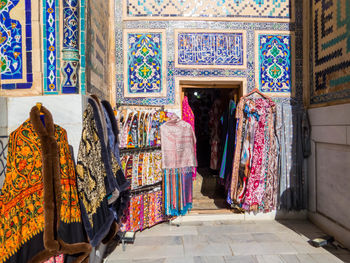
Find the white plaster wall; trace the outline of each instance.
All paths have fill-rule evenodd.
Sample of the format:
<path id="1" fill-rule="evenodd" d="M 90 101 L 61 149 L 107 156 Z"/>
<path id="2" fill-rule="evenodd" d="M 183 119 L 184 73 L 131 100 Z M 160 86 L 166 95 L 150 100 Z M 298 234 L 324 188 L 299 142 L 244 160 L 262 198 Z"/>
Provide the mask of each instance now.
<path id="1" fill-rule="evenodd" d="M 0 135 L 8 135 L 26 120 L 29 118 L 31 108 L 36 105 L 37 102 L 41 102 L 52 114 L 54 123 L 62 127 L 67 131 L 69 144 L 73 147 L 75 161 L 76 159 L 81 136 L 82 124 L 82 114 L 84 107 L 85 98 L 81 95 L 77 94 L 78 95 L 60 95 L 44 96 L 22 97 L 16 97 L 0 98 Z"/>
<path id="2" fill-rule="evenodd" d="M 323 230 L 332 235 L 338 240 L 348 247 L 350 247 L 350 212 L 349 208 L 350 196 L 350 104 L 344 104 L 333 106 L 310 109 L 309 114 L 311 126 L 312 151 L 312 155 L 309 159 L 309 216 L 311 220 L 320 226 Z"/>

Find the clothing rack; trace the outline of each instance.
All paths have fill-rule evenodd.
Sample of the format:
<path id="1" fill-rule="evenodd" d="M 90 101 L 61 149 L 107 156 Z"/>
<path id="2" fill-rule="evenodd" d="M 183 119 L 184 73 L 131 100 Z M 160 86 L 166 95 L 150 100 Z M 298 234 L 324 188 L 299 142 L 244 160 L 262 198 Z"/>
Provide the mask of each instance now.
<path id="1" fill-rule="evenodd" d="M 141 147 L 135 148 L 124 148 L 120 149 L 120 153 L 122 154 L 123 153 L 132 153 L 137 152 L 152 151 L 159 150 L 162 148 L 159 146 L 146 146 L 148 147 L 139 148 Z"/>
<path id="2" fill-rule="evenodd" d="M 131 194 L 134 195 L 141 194 L 139 193 L 146 192 L 152 190 L 153 190 L 157 187 L 161 187 L 162 185 L 162 181 L 158 182 L 154 184 L 144 186 L 131 190 Z"/>
<path id="3" fill-rule="evenodd" d="M 141 107 L 150 108 L 161 108 L 159 109 L 164 110 L 165 105 L 149 105 L 133 104 L 118 104 L 117 102 L 116 108 L 118 109 L 122 107 L 134 107 L 143 108 Z"/>

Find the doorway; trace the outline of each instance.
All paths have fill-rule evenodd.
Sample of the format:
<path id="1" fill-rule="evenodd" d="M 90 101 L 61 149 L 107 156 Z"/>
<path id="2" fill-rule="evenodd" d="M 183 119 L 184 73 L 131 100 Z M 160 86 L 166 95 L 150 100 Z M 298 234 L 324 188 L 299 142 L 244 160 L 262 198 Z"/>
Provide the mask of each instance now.
<path id="1" fill-rule="evenodd" d="M 186 97 L 193 112 L 195 117 L 195 132 L 197 140 L 197 156 L 198 164 L 196 180 L 193 183 L 193 205 L 191 213 L 227 213 L 230 208 L 226 201 L 227 195 L 227 191 L 226 182 L 220 176 L 220 171 L 225 138 L 227 130 L 223 126 L 225 115 L 229 109 L 230 101 L 235 101 L 237 104 L 239 99 L 243 94 L 242 83 L 237 81 L 218 81 L 213 82 L 211 81 L 180 81 L 182 100 Z"/>

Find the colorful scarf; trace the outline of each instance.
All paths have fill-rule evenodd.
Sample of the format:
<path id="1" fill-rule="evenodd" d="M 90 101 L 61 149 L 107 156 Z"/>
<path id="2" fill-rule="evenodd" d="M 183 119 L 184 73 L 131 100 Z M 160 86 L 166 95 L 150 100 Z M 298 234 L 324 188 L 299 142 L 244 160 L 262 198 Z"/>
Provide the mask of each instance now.
<path id="1" fill-rule="evenodd" d="M 191 125 L 192 128 L 195 135 L 195 117 L 193 112 L 189 104 L 187 95 L 185 96 L 182 103 L 182 120 L 183 120 Z M 195 166 L 193 169 L 193 179 L 197 178 L 196 177 L 197 172 L 197 168 Z M 197 156 L 196 151 L 196 143 L 195 146 L 195 156 Z"/>

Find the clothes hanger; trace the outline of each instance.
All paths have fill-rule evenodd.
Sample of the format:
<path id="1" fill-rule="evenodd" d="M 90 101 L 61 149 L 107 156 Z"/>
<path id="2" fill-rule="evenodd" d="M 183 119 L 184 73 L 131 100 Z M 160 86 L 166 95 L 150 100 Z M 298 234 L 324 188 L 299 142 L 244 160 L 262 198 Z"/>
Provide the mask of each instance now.
<path id="1" fill-rule="evenodd" d="M 256 93 L 262 97 L 269 100 L 271 102 L 273 102 L 271 98 L 270 97 L 266 95 L 261 92 L 260 91 L 258 88 L 254 88 L 253 90 L 244 96 L 242 97 L 248 97 L 255 93 Z"/>

